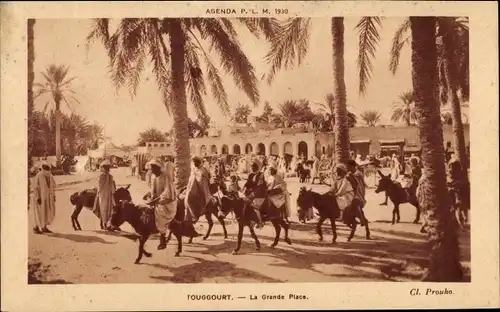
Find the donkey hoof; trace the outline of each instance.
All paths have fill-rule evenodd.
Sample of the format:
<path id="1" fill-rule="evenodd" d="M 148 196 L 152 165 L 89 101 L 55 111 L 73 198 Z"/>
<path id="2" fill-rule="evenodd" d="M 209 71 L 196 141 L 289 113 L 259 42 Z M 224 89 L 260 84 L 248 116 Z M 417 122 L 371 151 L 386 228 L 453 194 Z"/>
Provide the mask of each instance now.
<path id="1" fill-rule="evenodd" d="M 179 257 L 180 256 L 180 252 L 176 252 L 174 256 L 175 257 Z"/>
<path id="2" fill-rule="evenodd" d="M 347 240 L 347 242 L 350 242 L 352 239 L 352 237 L 348 237 Z"/>
<path id="3" fill-rule="evenodd" d="M 143 254 L 147 257 L 149 258 L 152 257 L 152 254 L 148 252 L 144 252 Z"/>
<path id="4" fill-rule="evenodd" d="M 319 237 L 318 240 L 318 241 L 322 242 L 320 241 L 323 241 L 323 237 Z"/>
<path id="5" fill-rule="evenodd" d="M 335 239 L 334 238 L 331 242 L 331 244 L 336 244 L 337 243 Z"/>
<path id="6" fill-rule="evenodd" d="M 233 250 L 231 254 L 233 255 L 237 255 L 238 253 L 238 251 L 237 250 Z"/>
<path id="7" fill-rule="evenodd" d="M 136 259 L 138 260 L 135 260 L 134 264 L 139 264 L 140 260 Z"/>
<path id="8" fill-rule="evenodd" d="M 206 240 L 207 240 L 208 237 L 204 237 L 201 239 Z"/>
<path id="9" fill-rule="evenodd" d="M 292 245 L 292 243 L 290 239 L 288 238 L 286 238 L 285 241 L 287 244 Z"/>
<path id="10" fill-rule="evenodd" d="M 276 248 L 274 247 L 278 244 L 274 244 L 274 243 L 268 246 L 271 248 Z"/>
<path id="11" fill-rule="evenodd" d="M 415 224 L 419 224 L 420 223 L 419 220 L 414 220 L 413 223 Z"/>

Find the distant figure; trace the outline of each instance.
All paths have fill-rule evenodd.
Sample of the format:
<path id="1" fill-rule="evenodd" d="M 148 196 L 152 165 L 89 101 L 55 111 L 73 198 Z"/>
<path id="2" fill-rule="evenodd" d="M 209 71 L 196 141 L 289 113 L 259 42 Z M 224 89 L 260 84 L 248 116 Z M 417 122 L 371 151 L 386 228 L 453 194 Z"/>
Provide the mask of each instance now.
<path id="1" fill-rule="evenodd" d="M 42 164 L 42 170 L 37 173 L 33 180 L 33 201 L 34 209 L 33 209 L 35 224 L 33 230 L 34 234 L 53 233 L 46 227 L 53 222 L 55 215 L 55 190 L 56 184 L 53 176 L 51 173 L 51 165 L 45 161 Z"/>
<path id="2" fill-rule="evenodd" d="M 447 141 L 446 143 L 445 152 L 445 162 L 448 163 L 451 159 L 453 152 L 453 150 L 452 145 L 450 141 Z"/>

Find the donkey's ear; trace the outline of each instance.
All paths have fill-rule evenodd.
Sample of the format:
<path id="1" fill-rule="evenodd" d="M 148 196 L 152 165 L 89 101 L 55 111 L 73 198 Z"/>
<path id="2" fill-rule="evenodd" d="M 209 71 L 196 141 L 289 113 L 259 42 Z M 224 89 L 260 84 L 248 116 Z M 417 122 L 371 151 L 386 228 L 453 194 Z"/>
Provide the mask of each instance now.
<path id="1" fill-rule="evenodd" d="M 131 185 L 132 184 L 127 184 L 127 186 L 125 188 L 127 191 Z"/>
<path id="2" fill-rule="evenodd" d="M 382 178 L 385 177 L 381 171 L 379 170 L 377 170 L 378 173 Z"/>

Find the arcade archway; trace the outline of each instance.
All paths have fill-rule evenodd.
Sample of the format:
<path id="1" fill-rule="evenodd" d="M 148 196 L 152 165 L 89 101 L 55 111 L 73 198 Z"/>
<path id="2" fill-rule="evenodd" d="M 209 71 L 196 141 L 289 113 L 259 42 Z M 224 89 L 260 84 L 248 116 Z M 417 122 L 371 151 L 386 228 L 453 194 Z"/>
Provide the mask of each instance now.
<path id="1" fill-rule="evenodd" d="M 292 143 L 287 141 L 287 143 L 286 141 L 283 147 L 284 155 L 294 155 Z"/>
<path id="2" fill-rule="evenodd" d="M 216 155 L 217 153 L 217 147 L 216 145 L 212 145 L 211 148 L 211 153 L 212 155 Z"/>
<path id="3" fill-rule="evenodd" d="M 236 155 L 240 155 L 241 153 L 241 149 L 239 145 L 237 144 L 236 143 L 233 147 L 233 154 Z"/>
<path id="4" fill-rule="evenodd" d="M 317 141 L 316 140 L 315 147 L 315 153 L 316 157 L 319 157 L 317 158 L 321 157 L 322 153 L 322 149 L 320 143 Z"/>
<path id="5" fill-rule="evenodd" d="M 204 157 L 204 155 L 205 157 L 207 153 L 207 149 L 203 144 L 200 148 L 200 156 Z"/>
<path id="6" fill-rule="evenodd" d="M 279 155 L 279 147 L 277 143 L 273 142 L 272 142 L 270 146 L 270 155 L 277 156 Z"/>
<path id="7" fill-rule="evenodd" d="M 221 154 L 225 155 L 229 154 L 229 149 L 227 145 L 225 143 L 223 146 L 222 144 L 221 153 Z"/>
<path id="8" fill-rule="evenodd" d="M 298 153 L 299 157 L 303 157 L 302 156 L 306 159 L 308 159 L 308 147 L 306 142 L 302 141 L 301 140 L 298 144 Z"/>
<path id="9" fill-rule="evenodd" d="M 259 143 L 257 146 L 257 155 L 266 155 L 266 149 L 264 144 L 263 143 Z"/>
<path id="10" fill-rule="evenodd" d="M 253 152 L 253 148 L 251 144 L 247 143 L 249 144 L 246 144 L 245 149 L 245 153 L 247 154 L 251 154 Z"/>

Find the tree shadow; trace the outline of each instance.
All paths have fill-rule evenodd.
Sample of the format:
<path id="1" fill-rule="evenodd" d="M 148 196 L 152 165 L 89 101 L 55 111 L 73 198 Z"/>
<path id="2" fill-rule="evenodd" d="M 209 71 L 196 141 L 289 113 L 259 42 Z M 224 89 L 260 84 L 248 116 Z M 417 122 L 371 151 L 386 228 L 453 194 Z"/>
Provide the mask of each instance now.
<path id="1" fill-rule="evenodd" d="M 36 284 L 72 284 L 72 283 L 61 279 L 47 280 L 43 280 L 39 277 L 46 275 L 49 269 L 49 266 L 45 266 L 40 263 L 41 262 L 36 261 L 32 261 L 28 263 L 28 272 L 27 281 L 29 285 Z"/>
<path id="2" fill-rule="evenodd" d="M 85 235 L 68 234 L 67 232 L 66 234 L 60 233 L 51 233 L 53 234 L 49 234 L 46 236 L 65 239 L 78 243 L 93 243 L 112 244 L 116 244 L 116 242 L 109 242 L 97 236 Z"/>
<path id="3" fill-rule="evenodd" d="M 167 282 L 178 283 L 201 283 L 204 279 L 209 278 L 224 277 L 230 280 L 238 278 L 253 279 L 260 281 L 258 282 L 279 283 L 283 281 L 281 281 L 258 273 L 250 270 L 236 267 L 236 265 L 231 263 L 215 260 L 208 260 L 200 258 L 192 257 L 193 258 L 199 261 L 199 262 L 178 267 L 168 267 L 164 265 L 152 264 L 152 266 L 162 269 L 168 269 L 174 276 L 150 276 L 150 278 L 157 279 Z"/>

